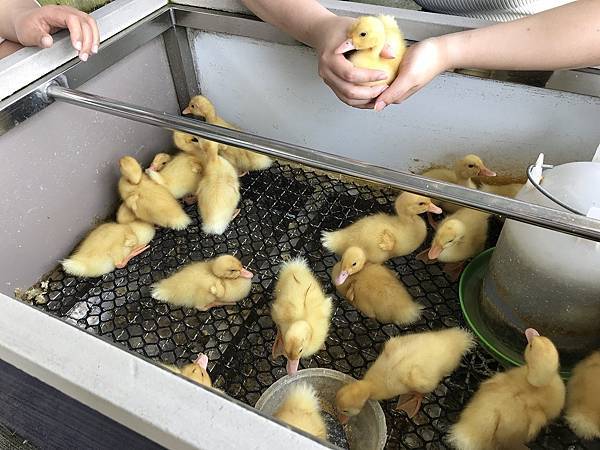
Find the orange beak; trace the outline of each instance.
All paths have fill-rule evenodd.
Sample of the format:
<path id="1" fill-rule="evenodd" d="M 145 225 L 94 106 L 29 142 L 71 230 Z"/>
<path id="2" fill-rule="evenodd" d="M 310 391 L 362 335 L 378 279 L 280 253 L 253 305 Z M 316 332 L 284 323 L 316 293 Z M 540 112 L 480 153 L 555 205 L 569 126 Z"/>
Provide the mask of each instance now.
<path id="1" fill-rule="evenodd" d="M 428 208 L 428 212 L 439 214 L 443 213 L 443 210 L 439 207 L 432 203 L 431 202 Z"/>
<path id="2" fill-rule="evenodd" d="M 344 41 L 335 51 L 334 53 L 337 54 L 342 54 L 355 49 L 355 47 L 351 39 L 347 39 L 349 40 Z"/>
<path id="3" fill-rule="evenodd" d="M 339 422 L 343 425 L 347 424 L 350 418 L 347 416 L 342 414 L 338 414 L 338 418 Z"/>
<path id="4" fill-rule="evenodd" d="M 486 176 L 491 177 L 496 176 L 496 173 L 484 166 L 483 165 L 480 169 L 479 174 L 481 176 Z"/>
<path id="5" fill-rule="evenodd" d="M 191 113 L 191 109 L 189 106 L 185 108 L 182 112 L 182 114 L 189 114 Z"/>
<path id="6" fill-rule="evenodd" d="M 253 273 L 244 268 L 242 268 L 240 272 L 240 276 L 243 278 L 248 279 L 252 279 L 254 275 L 253 274 Z"/>
<path id="7" fill-rule="evenodd" d="M 433 244 L 428 253 L 428 257 L 430 260 L 434 260 L 438 258 L 442 252 L 443 251 L 443 247 L 438 244 Z"/>

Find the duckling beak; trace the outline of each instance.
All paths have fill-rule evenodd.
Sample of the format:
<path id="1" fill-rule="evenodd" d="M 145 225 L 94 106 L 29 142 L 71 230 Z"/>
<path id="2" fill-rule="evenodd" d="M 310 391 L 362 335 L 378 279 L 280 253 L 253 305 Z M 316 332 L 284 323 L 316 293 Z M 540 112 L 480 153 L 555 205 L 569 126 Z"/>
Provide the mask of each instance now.
<path id="1" fill-rule="evenodd" d="M 536 330 L 532 328 L 529 328 L 525 330 L 525 335 L 529 345 L 532 341 L 534 337 L 536 337 L 540 336 L 539 332 Z"/>
<path id="2" fill-rule="evenodd" d="M 438 244 L 433 244 L 428 253 L 428 256 L 430 260 L 434 260 L 438 258 L 442 252 L 443 251 L 443 247 Z"/>
<path id="3" fill-rule="evenodd" d="M 207 368 L 208 362 L 208 358 L 206 354 L 200 353 L 194 363 L 195 364 L 202 368 L 206 370 Z"/>
<path id="4" fill-rule="evenodd" d="M 296 374 L 298 370 L 299 363 L 299 359 L 291 360 L 288 359 L 286 368 L 288 375 L 292 376 Z"/>
<path id="5" fill-rule="evenodd" d="M 185 108 L 182 112 L 182 114 L 189 114 L 191 113 L 191 109 L 189 106 Z"/>
<path id="6" fill-rule="evenodd" d="M 442 214 L 443 212 L 443 210 L 439 207 L 432 203 L 430 203 L 430 204 L 427 211 L 436 214 Z"/>
<path id="7" fill-rule="evenodd" d="M 355 47 L 351 39 L 349 39 L 344 42 L 336 49 L 334 53 L 337 54 L 342 54 L 355 49 Z"/>
<path id="8" fill-rule="evenodd" d="M 496 176 L 496 172 L 492 171 L 483 165 L 480 169 L 479 174 L 481 176 L 486 176 L 491 177 Z"/>
<path id="9" fill-rule="evenodd" d="M 351 417 L 342 414 L 338 414 L 338 418 L 339 422 L 343 425 L 347 424 L 350 418 Z"/>
<path id="10" fill-rule="evenodd" d="M 252 279 L 254 275 L 253 274 L 253 273 L 244 268 L 242 268 L 240 272 L 240 276 L 243 278 L 248 279 Z"/>
<path id="11" fill-rule="evenodd" d="M 344 283 L 348 277 L 349 275 L 348 271 L 343 271 L 336 277 L 335 282 L 336 286 L 338 286 Z"/>

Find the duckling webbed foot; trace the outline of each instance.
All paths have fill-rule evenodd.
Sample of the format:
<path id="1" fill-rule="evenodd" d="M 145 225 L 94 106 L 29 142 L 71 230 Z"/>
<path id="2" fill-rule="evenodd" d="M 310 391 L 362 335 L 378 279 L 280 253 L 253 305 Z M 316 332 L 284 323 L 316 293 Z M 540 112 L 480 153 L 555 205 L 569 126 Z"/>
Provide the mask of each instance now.
<path id="1" fill-rule="evenodd" d="M 443 265 L 443 271 L 447 274 L 451 281 L 457 281 L 459 278 L 465 265 L 465 261 L 454 263 L 447 263 Z"/>
<path id="2" fill-rule="evenodd" d="M 114 267 L 121 269 L 125 267 L 132 258 L 142 253 L 151 247 L 149 246 L 151 245 L 147 245 L 143 246 L 139 246 L 133 249 L 132 250 L 130 254 L 126 256 L 123 260 L 114 265 L 116 266 Z"/>
<path id="3" fill-rule="evenodd" d="M 408 417 L 412 419 L 416 415 L 420 409 L 423 397 L 423 394 L 416 392 L 411 392 L 411 393 L 400 396 L 396 408 L 397 411 L 404 411 L 407 413 Z"/>

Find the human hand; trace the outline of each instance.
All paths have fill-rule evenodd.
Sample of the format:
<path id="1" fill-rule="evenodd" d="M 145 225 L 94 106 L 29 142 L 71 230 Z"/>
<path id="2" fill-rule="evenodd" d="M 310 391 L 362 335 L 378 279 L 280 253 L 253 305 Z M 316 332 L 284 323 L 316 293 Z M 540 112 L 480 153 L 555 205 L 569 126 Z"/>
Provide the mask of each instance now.
<path id="1" fill-rule="evenodd" d="M 44 7 L 28 8 L 15 15 L 14 26 L 17 37 L 20 43 L 25 46 L 37 46 L 48 49 L 53 43 L 52 33 L 64 28 L 68 28 L 73 47 L 79 52 L 79 58 L 86 62 L 90 55 L 98 52 L 99 40 L 99 32 L 95 20 L 89 15 L 67 6 L 55 6 L 49 5 Z"/>
<path id="2" fill-rule="evenodd" d="M 376 98 L 374 110 L 381 111 L 387 106 L 394 103 L 400 103 L 422 88 L 438 75 L 444 71 L 450 69 L 450 65 L 447 58 L 444 44 L 442 38 L 430 38 L 413 45 L 406 52 L 400 64 L 399 70 L 394 82 Z"/>
<path id="3" fill-rule="evenodd" d="M 332 16 L 314 29 L 314 45 L 319 57 L 319 75 L 341 101 L 351 106 L 364 109 L 373 108 L 375 99 L 386 89 L 387 85 L 369 86 L 362 86 L 361 83 L 385 80 L 387 76 L 385 72 L 355 67 L 343 54 L 336 54 L 336 50 L 347 38 L 347 31 L 354 21 L 351 17 Z"/>

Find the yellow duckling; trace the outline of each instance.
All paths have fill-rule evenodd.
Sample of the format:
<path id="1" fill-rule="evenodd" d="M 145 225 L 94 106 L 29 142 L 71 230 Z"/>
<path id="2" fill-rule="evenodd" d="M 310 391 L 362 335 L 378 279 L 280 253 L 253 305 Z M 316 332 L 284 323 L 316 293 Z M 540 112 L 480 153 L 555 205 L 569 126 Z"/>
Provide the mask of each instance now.
<path id="1" fill-rule="evenodd" d="M 333 308 L 331 298 L 326 297 L 319 282 L 310 270 L 305 260 L 298 258 L 283 264 L 275 288 L 275 300 L 272 305 L 271 310 L 272 318 L 277 327 L 277 336 L 273 346 L 272 355 L 274 359 L 281 355 L 285 355 L 287 359 L 287 371 L 291 376 L 297 372 L 300 358 L 308 358 L 323 348 L 328 334 Z"/>
<path id="2" fill-rule="evenodd" d="M 144 221 L 165 227 L 180 230 L 185 228 L 191 223 L 191 219 L 183 210 L 181 206 L 166 188 L 152 181 L 143 171 L 139 163 L 132 156 L 127 156 L 120 159 L 121 177 L 118 184 L 119 193 L 125 204 L 135 216 Z"/>
<path id="3" fill-rule="evenodd" d="M 511 184 L 498 185 L 482 184 L 480 188 L 481 191 L 494 194 L 512 198 L 515 198 L 525 184 L 523 183 L 509 183 Z"/>
<path id="4" fill-rule="evenodd" d="M 573 370 L 567 386 L 567 403 L 565 417 L 567 422 L 576 435 L 584 439 L 596 439 L 600 438 L 600 351 L 596 351 L 580 362 Z"/>
<path id="5" fill-rule="evenodd" d="M 198 207 L 202 220 L 202 230 L 208 234 L 222 234 L 230 223 L 240 211 L 237 207 L 240 200 L 239 181 L 236 171 L 230 163 L 218 155 L 218 150 L 216 142 L 205 141 L 206 156 L 203 162 L 204 174 L 198 184 L 197 194 Z"/>
<path id="6" fill-rule="evenodd" d="M 487 168 L 480 157 L 473 154 L 469 154 L 455 163 L 454 169 L 438 168 L 427 170 L 421 174 L 426 177 L 459 185 L 473 189 L 478 189 L 472 178 L 479 176 L 496 176 L 496 173 Z M 436 202 L 435 203 L 442 207 L 445 212 L 454 212 L 462 206 L 448 202 Z"/>
<path id="7" fill-rule="evenodd" d="M 154 226 L 140 221 L 133 221 L 126 224 L 112 222 L 103 224 L 91 231 L 70 257 L 61 262 L 65 272 L 75 276 L 84 277 L 97 277 L 126 266 L 130 259 L 148 249 L 148 244 L 153 238 L 155 234 Z"/>
<path id="8" fill-rule="evenodd" d="M 524 354 L 526 365 L 497 374 L 482 384 L 461 414 L 459 421 L 450 430 L 449 441 L 458 450 L 492 449 L 513 449 L 528 448 L 524 445 L 535 438 L 542 428 L 559 415 L 565 401 L 565 386 L 559 374 L 559 356 L 557 350 L 549 339 L 542 337 L 534 329 L 527 329 L 525 333 L 528 343 Z"/>
<path id="9" fill-rule="evenodd" d="M 404 192 L 398 196 L 395 202 L 396 215 L 390 215 L 382 213 L 365 217 L 343 229 L 331 232 L 323 232 L 321 241 L 325 248 L 341 256 L 350 247 L 362 247 L 368 262 L 380 263 L 394 257 L 410 254 L 420 246 L 426 238 L 427 230 L 425 222 L 419 215 L 428 211 L 439 214 L 443 211 L 432 203 L 431 199 L 415 194 Z"/>
<path id="10" fill-rule="evenodd" d="M 212 381 L 207 370 L 208 362 L 208 358 L 205 354 L 200 353 L 195 361 L 180 368 L 173 365 L 165 365 L 166 368 L 195 382 L 208 387 L 212 387 Z"/>
<path id="11" fill-rule="evenodd" d="M 466 261 L 480 253 L 484 250 L 487 238 L 489 217 L 489 213 L 467 208 L 461 208 L 443 220 L 436 231 L 431 247 L 418 255 L 417 259 L 435 260 L 445 263 L 444 269 L 452 279 L 458 279 Z"/>
<path id="12" fill-rule="evenodd" d="M 336 49 L 335 53 L 342 54 L 352 50 L 356 50 L 349 58 L 353 66 L 383 71 L 388 75 L 387 79 L 363 84 L 368 85 L 391 84 L 396 77 L 400 63 L 404 55 L 406 48 L 403 35 L 393 17 L 381 15 L 377 17 L 367 16 L 359 17 L 348 30 L 348 39 Z"/>
<path id="13" fill-rule="evenodd" d="M 174 156 L 164 153 L 158 153 L 154 158 L 150 167 L 146 170 L 146 174 L 156 183 L 168 189 L 172 196 L 178 199 L 184 198 L 188 204 L 195 202 L 195 195 L 201 175 L 202 167 L 199 160 L 192 155 L 185 153 L 179 153 Z"/>
<path id="14" fill-rule="evenodd" d="M 243 267 L 242 263 L 236 258 L 230 255 L 223 255 L 213 259 L 188 265 L 171 276 L 152 285 L 152 298 L 177 305 L 196 308 L 203 311 L 216 306 L 224 306 L 231 305 L 247 297 L 251 289 L 251 280 L 254 274 Z"/>
<path id="15" fill-rule="evenodd" d="M 365 315 L 378 321 L 386 323 L 394 323 L 398 325 L 404 325 L 412 323 L 419 319 L 422 307 L 415 302 L 405 287 L 397 278 L 393 271 L 380 264 L 367 263 L 364 251 L 358 247 L 350 247 L 345 251 L 341 261 L 334 266 L 332 273 L 332 279 L 339 293 Z"/>
<path id="16" fill-rule="evenodd" d="M 241 148 L 229 146 L 224 144 L 218 144 L 219 148 L 219 153 L 237 169 L 240 176 L 244 175 L 247 171 L 263 170 L 271 166 L 273 160 L 268 156 L 252 152 Z M 239 131 L 239 129 L 218 116 L 214 106 L 209 99 L 201 95 L 192 98 L 189 103 L 188 107 L 183 110 L 183 114 L 191 114 L 197 117 L 203 118 L 207 123 Z"/>
<path id="17" fill-rule="evenodd" d="M 204 157 L 205 153 L 203 146 L 205 140 L 194 135 L 178 131 L 173 131 L 173 142 L 176 148 L 186 153 L 201 159 Z"/>
<path id="18" fill-rule="evenodd" d="M 339 418 L 342 423 L 348 422 L 349 418 L 358 415 L 369 399 L 384 400 L 400 396 L 397 409 L 406 411 L 411 418 L 415 416 L 420 408 L 423 395 L 434 391 L 442 379 L 457 368 L 461 359 L 475 344 L 471 334 L 459 328 L 452 328 L 443 330 L 409 334 L 392 338 L 386 342 L 381 354 L 368 370 L 362 380 L 350 383 L 344 386 L 337 392 L 335 402 Z"/>
<path id="19" fill-rule="evenodd" d="M 327 428 L 324 420 L 321 414 L 321 409 L 317 395 L 314 389 L 311 385 L 305 383 L 301 383 L 290 388 L 290 391 L 274 415 L 277 418 L 312 435 L 324 440 L 327 438 Z"/>

